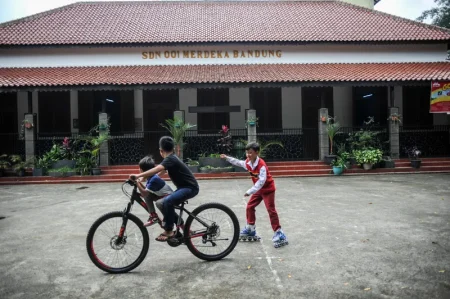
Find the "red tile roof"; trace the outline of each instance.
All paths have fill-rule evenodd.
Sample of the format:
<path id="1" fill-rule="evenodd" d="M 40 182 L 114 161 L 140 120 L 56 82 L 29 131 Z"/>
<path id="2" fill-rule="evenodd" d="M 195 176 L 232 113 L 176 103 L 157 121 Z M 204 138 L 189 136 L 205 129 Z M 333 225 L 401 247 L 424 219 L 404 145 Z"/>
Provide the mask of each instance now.
<path id="1" fill-rule="evenodd" d="M 276 64 L 254 65 L 195 65 L 173 66 L 133 66 L 99 67 L 30 68 L 0 68 L 0 88 L 34 86 L 69 86 L 92 85 L 140 85 L 208 83 L 217 84 L 242 83 L 297 82 L 361 82 L 414 81 L 450 80 L 450 62 L 442 62 L 438 63 L 382 63 L 350 64 Z"/>
<path id="2" fill-rule="evenodd" d="M 0 45 L 59 45 L 82 44 L 125 44 L 239 42 L 327 42 L 410 41 L 450 41 L 450 30 L 420 23 L 338 1 L 325 0 L 321 1 L 279 1 L 181 2 L 94 2 L 78 3 L 19 20 L 0 25 Z"/>

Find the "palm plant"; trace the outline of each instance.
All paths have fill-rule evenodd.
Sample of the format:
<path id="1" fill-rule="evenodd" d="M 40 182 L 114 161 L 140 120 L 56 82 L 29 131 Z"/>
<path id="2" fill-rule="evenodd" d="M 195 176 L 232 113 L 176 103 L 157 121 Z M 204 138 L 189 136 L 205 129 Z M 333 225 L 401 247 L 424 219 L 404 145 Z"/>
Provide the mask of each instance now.
<path id="1" fill-rule="evenodd" d="M 182 119 L 178 117 L 174 117 L 174 119 L 169 119 L 165 120 L 165 124 L 160 124 L 162 127 L 169 131 L 169 132 L 174 140 L 175 144 L 176 152 L 177 156 L 181 156 L 180 155 L 182 144 L 182 139 L 186 131 L 197 126 L 187 123 L 185 123 Z"/>
<path id="2" fill-rule="evenodd" d="M 328 118 L 326 124 L 326 129 L 330 142 L 330 155 L 333 155 L 333 143 L 335 135 L 340 131 L 341 127 L 339 123 L 340 122 L 335 121 L 335 118 L 328 116 Z"/>
<path id="3" fill-rule="evenodd" d="M 256 141 L 260 146 L 259 156 L 262 158 L 265 158 L 266 152 L 267 149 L 272 146 L 277 145 L 283 148 L 284 148 L 283 144 L 279 141 L 273 140 L 264 142 L 259 140 Z M 243 139 L 239 140 L 246 146 L 248 143 L 248 141 Z"/>

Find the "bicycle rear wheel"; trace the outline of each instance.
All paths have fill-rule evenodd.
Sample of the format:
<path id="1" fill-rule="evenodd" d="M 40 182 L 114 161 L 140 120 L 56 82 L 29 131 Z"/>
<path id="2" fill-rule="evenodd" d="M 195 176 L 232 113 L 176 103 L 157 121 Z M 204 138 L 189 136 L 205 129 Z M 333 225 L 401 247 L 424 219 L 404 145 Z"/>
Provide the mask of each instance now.
<path id="1" fill-rule="evenodd" d="M 224 205 L 219 203 L 207 203 L 196 208 L 192 213 L 195 217 L 191 215 L 187 218 L 184 231 L 186 238 L 185 242 L 189 250 L 198 258 L 208 261 L 213 261 L 222 259 L 232 252 L 238 242 L 239 236 L 239 223 L 235 214 L 231 209 Z"/>
<path id="2" fill-rule="evenodd" d="M 87 251 L 90 258 L 95 265 L 103 271 L 115 274 L 124 273 L 130 271 L 135 268 L 144 260 L 149 248 L 149 236 L 147 231 L 143 225 L 142 221 L 133 214 L 128 214 L 128 219 L 122 240 L 119 242 L 119 235 L 123 221 L 123 212 L 111 212 L 102 216 L 94 222 L 89 231 L 87 236 L 86 243 Z"/>

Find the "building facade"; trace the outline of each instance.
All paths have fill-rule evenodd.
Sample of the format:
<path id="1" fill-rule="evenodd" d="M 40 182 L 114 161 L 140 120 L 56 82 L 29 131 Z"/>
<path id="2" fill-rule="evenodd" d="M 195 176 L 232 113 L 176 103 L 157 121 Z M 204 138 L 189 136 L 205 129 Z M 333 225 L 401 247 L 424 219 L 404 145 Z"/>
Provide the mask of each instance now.
<path id="1" fill-rule="evenodd" d="M 133 163 L 146 152 L 157 153 L 157 139 L 165 133 L 160 124 L 180 110 L 185 120 L 197 127 L 186 136 L 186 155 L 191 158 L 216 152 L 215 143 L 217 131 L 228 124 L 236 141 L 247 138 L 244 128 L 248 109 L 255 109 L 258 119 L 258 140 L 281 140 L 286 145 L 283 150 L 271 153 L 269 159 L 319 159 L 319 109 L 324 108 L 342 124 L 344 133 L 359 129 L 368 117 L 373 117 L 381 130 L 387 129 L 389 108 L 396 107 L 403 118 L 400 135 L 400 148 L 418 144 L 428 156 L 448 156 L 450 152 L 449 135 L 450 117 L 445 113 L 429 114 L 431 81 L 450 81 L 450 64 L 448 60 L 449 30 L 403 19 L 372 10 L 374 1 L 327 1 L 155 2 L 117 2 L 79 3 L 0 25 L 0 77 L 1 133 L 3 151 L 10 153 L 23 152 L 25 147 L 18 137 L 25 113 L 34 113 L 37 131 L 37 155 L 47 150 L 53 139 L 82 134 L 98 123 L 98 113 L 103 112 L 109 114 L 113 139 L 110 143 L 110 164 Z"/>

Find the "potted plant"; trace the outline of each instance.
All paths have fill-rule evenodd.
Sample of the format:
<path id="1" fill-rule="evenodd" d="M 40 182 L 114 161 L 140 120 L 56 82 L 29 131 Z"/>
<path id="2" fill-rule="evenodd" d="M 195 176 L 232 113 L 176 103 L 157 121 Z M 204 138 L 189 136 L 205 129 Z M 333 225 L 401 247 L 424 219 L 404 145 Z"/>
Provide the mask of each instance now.
<path id="1" fill-rule="evenodd" d="M 198 173 L 199 171 L 199 162 L 195 160 L 193 160 L 189 158 L 188 157 L 186 164 L 193 174 L 194 173 Z"/>
<path id="2" fill-rule="evenodd" d="M 87 156 L 86 154 L 80 154 L 76 161 L 76 168 L 80 175 L 89 175 L 92 173 L 92 169 L 96 166 L 94 158 L 88 152 Z"/>
<path id="3" fill-rule="evenodd" d="M 218 173 L 229 172 L 233 172 L 233 168 L 232 166 L 220 167 L 215 167 L 208 165 L 207 166 L 201 167 L 200 168 L 200 172 L 203 173 Z"/>
<path id="4" fill-rule="evenodd" d="M 9 161 L 8 160 L 8 156 L 5 154 L 4 154 L 0 156 L 0 177 L 3 176 L 4 172 L 4 170 L 10 167 L 11 165 Z"/>
<path id="5" fill-rule="evenodd" d="M 225 160 L 220 158 L 220 153 L 213 153 L 207 156 L 200 156 L 199 159 L 199 165 L 200 167 L 209 166 L 219 168 L 226 167 L 230 166 L 230 163 Z"/>
<path id="6" fill-rule="evenodd" d="M 401 115 L 397 113 L 393 113 L 386 119 L 394 123 L 401 123 Z"/>
<path id="7" fill-rule="evenodd" d="M 383 156 L 381 161 L 380 162 L 380 167 L 385 168 L 395 168 L 395 161 L 392 160 L 390 156 Z"/>
<path id="8" fill-rule="evenodd" d="M 33 172 L 33 176 L 44 176 L 46 173 L 48 168 L 50 168 L 52 161 L 48 159 L 49 158 L 45 155 L 41 156 L 43 157 L 36 157 L 34 164 Z"/>
<path id="9" fill-rule="evenodd" d="M 72 176 L 76 174 L 74 169 L 73 168 L 65 167 L 61 167 L 63 168 L 54 169 L 50 169 L 49 171 L 49 175 L 53 177 L 65 177 Z"/>
<path id="10" fill-rule="evenodd" d="M 333 160 L 331 163 L 334 175 L 341 175 L 347 167 L 346 162 L 342 157 L 337 157 L 337 159 Z"/>
<path id="11" fill-rule="evenodd" d="M 327 132 L 330 143 L 330 154 L 325 156 L 324 161 L 325 159 L 325 163 L 329 164 L 336 159 L 336 155 L 334 155 L 333 150 L 333 146 L 334 138 L 341 128 L 339 122 L 335 121 L 335 118 L 328 116 L 326 124 L 326 132 Z"/>
<path id="12" fill-rule="evenodd" d="M 21 177 L 24 176 L 25 176 L 25 169 L 29 167 L 32 163 L 29 162 L 31 161 L 23 161 L 20 155 L 12 155 L 11 154 L 10 159 L 13 164 L 13 166 L 12 166 L 17 175 Z"/>
<path id="13" fill-rule="evenodd" d="M 381 161 L 382 155 L 382 151 L 379 149 L 374 149 L 366 148 L 368 149 L 359 150 L 355 150 L 354 153 L 356 160 L 358 164 L 363 165 L 364 170 L 368 170 L 372 169 L 373 165 Z"/>
<path id="14" fill-rule="evenodd" d="M 175 117 L 173 118 L 175 119 L 169 119 L 165 120 L 165 126 L 164 124 L 160 124 L 162 127 L 169 131 L 169 132 L 174 140 L 175 144 L 175 151 L 176 155 L 180 158 L 182 158 L 182 139 L 185 134 L 186 131 L 192 128 L 196 127 L 196 125 L 192 125 L 188 123 L 185 123 L 181 118 Z"/>
<path id="15" fill-rule="evenodd" d="M 53 144 L 52 148 L 48 154 L 54 162 L 52 163 L 51 168 L 55 169 L 64 167 L 75 168 L 76 162 L 77 161 L 73 160 L 74 156 L 73 148 L 71 140 L 67 137 L 65 137 L 61 145 Z"/>
<path id="16" fill-rule="evenodd" d="M 421 151 L 415 146 L 414 146 L 407 151 L 411 164 L 412 167 L 417 169 L 420 168 L 421 164 L 422 161 L 419 158 L 420 154 L 421 156 Z"/>
<path id="17" fill-rule="evenodd" d="M 249 125 L 251 127 L 258 126 L 258 122 L 259 118 L 257 117 L 251 117 L 246 120 L 245 126 L 247 129 Z"/>

